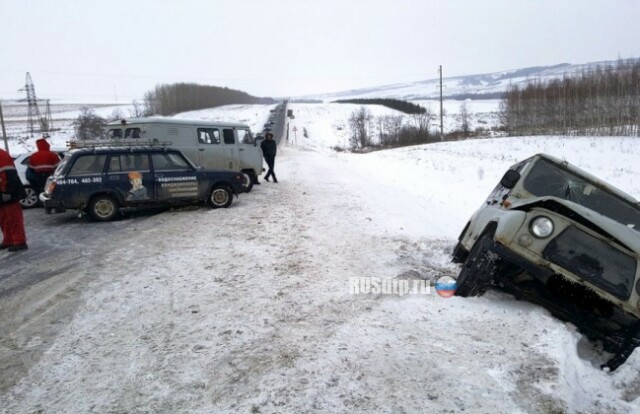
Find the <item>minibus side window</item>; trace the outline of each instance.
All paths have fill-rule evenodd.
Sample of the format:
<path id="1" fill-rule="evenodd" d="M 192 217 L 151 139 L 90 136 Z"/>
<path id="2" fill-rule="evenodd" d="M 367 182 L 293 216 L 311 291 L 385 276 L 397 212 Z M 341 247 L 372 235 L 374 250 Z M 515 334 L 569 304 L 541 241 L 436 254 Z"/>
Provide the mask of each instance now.
<path id="1" fill-rule="evenodd" d="M 220 131 L 216 128 L 198 128 L 197 130 L 198 138 L 198 142 L 201 144 L 220 144 Z"/>
<path id="2" fill-rule="evenodd" d="M 234 130 L 232 129 L 223 129 L 224 144 L 235 144 L 235 137 Z"/>

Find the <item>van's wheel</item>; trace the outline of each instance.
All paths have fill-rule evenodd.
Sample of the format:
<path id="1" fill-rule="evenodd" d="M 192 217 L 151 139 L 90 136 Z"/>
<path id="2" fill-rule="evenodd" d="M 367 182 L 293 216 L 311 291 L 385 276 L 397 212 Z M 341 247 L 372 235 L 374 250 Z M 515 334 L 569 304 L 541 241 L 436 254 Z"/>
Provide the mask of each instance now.
<path id="1" fill-rule="evenodd" d="M 255 174 L 255 173 L 250 172 L 246 171 L 242 171 L 243 174 L 247 183 L 245 187 L 244 188 L 245 193 L 249 193 L 253 187 L 255 182 L 257 181 Z"/>
<path id="2" fill-rule="evenodd" d="M 233 192 L 226 186 L 218 185 L 213 187 L 209 197 L 209 203 L 212 208 L 226 208 L 230 206 L 232 202 L 233 198 Z"/>
<path id="3" fill-rule="evenodd" d="M 98 221 L 108 221 L 113 219 L 117 214 L 119 210 L 119 205 L 117 201 L 114 197 L 104 194 L 106 195 L 99 195 L 92 198 L 89 204 L 88 208 L 88 212 L 90 216 L 94 219 Z"/>
<path id="4" fill-rule="evenodd" d="M 492 242 L 492 236 L 489 234 L 485 234 L 476 241 L 463 264 L 460 272 L 456 281 L 456 288 L 455 295 L 463 297 L 474 296 L 482 296 L 491 284 L 496 270 L 496 256 L 488 249 Z"/>
<path id="5" fill-rule="evenodd" d="M 640 346 L 640 337 L 637 329 L 632 332 L 630 332 L 626 338 L 622 342 L 620 349 L 616 352 L 612 358 L 607 361 L 608 362 L 601 367 L 603 368 L 607 367 L 610 371 L 614 371 L 627 360 L 630 355 L 632 354 L 636 347 Z"/>
<path id="6" fill-rule="evenodd" d="M 452 256 L 452 262 L 455 263 L 462 263 L 467 258 L 469 253 L 463 248 L 462 243 L 458 242 L 453 251 Z"/>

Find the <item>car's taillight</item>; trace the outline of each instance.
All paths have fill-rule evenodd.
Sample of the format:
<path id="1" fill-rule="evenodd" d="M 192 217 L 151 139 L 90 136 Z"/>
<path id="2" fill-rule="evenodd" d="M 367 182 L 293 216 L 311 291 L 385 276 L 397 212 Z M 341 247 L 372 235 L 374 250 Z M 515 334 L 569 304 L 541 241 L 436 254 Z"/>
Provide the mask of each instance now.
<path id="1" fill-rule="evenodd" d="M 47 184 L 45 190 L 46 193 L 48 194 L 52 194 L 56 186 L 56 182 L 54 180 L 50 180 Z"/>

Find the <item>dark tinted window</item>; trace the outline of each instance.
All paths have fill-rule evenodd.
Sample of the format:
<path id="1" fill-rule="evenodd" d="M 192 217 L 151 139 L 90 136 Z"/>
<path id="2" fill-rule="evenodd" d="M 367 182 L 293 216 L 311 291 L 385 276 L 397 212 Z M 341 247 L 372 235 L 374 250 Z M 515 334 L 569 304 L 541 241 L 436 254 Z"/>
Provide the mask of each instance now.
<path id="1" fill-rule="evenodd" d="M 234 144 L 235 142 L 235 135 L 233 129 L 224 129 L 223 131 L 224 143 L 227 144 Z"/>
<path id="2" fill-rule="evenodd" d="M 106 155 L 102 154 L 88 154 L 86 155 L 82 155 L 77 158 L 73 164 L 69 173 L 67 176 L 71 176 L 90 175 L 101 174 L 103 171 L 106 158 Z"/>
<path id="3" fill-rule="evenodd" d="M 122 129 L 118 128 L 116 129 L 110 129 L 109 132 L 109 138 L 116 139 L 122 138 L 123 137 L 123 133 Z"/>
<path id="4" fill-rule="evenodd" d="M 131 138 L 135 139 L 140 138 L 141 134 L 141 132 L 140 128 L 127 128 L 125 131 L 125 139 L 129 139 Z"/>

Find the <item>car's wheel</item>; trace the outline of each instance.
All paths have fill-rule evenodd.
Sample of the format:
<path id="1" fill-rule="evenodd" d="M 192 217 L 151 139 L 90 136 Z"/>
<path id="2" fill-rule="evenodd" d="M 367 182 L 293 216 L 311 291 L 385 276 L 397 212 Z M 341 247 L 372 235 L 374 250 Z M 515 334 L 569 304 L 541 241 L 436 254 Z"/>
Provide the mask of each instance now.
<path id="1" fill-rule="evenodd" d="M 25 187 L 26 197 L 20 200 L 20 203 L 22 207 L 26 209 L 31 208 L 33 208 L 37 206 L 39 202 L 38 195 L 34 189 L 30 187 Z"/>
<path id="2" fill-rule="evenodd" d="M 108 221 L 113 219 L 117 214 L 119 210 L 119 205 L 117 201 L 114 197 L 104 194 L 106 195 L 99 195 L 92 198 L 89 204 L 88 211 L 89 215 L 94 219 L 100 221 Z"/>
<path id="3" fill-rule="evenodd" d="M 218 185 L 213 187 L 209 197 L 209 203 L 212 208 L 226 208 L 230 206 L 232 202 L 233 198 L 233 192 L 226 186 Z"/>
<path id="4" fill-rule="evenodd" d="M 463 297 L 483 295 L 491 284 L 496 270 L 496 255 L 490 251 L 489 247 L 492 242 L 492 236 L 489 234 L 485 234 L 476 241 L 463 264 L 460 272 L 456 281 L 456 290 L 455 295 Z"/>

